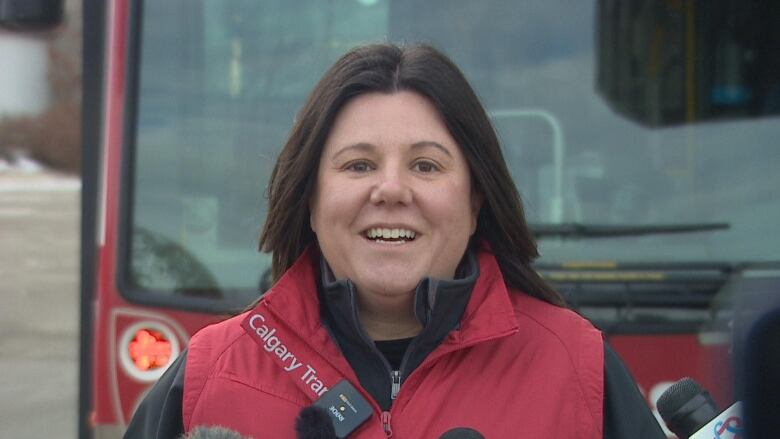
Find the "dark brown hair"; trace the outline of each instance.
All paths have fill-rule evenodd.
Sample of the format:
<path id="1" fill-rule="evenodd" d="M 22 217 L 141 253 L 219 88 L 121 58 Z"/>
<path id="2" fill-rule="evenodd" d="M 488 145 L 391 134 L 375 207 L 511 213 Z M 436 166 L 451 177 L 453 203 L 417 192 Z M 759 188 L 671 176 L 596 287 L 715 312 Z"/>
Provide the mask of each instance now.
<path id="1" fill-rule="evenodd" d="M 506 166 L 496 134 L 477 96 L 459 69 L 442 53 L 427 45 L 398 46 L 390 44 L 373 44 L 353 49 L 340 58 L 321 78 L 297 116 L 288 140 L 280 154 L 271 176 L 268 189 L 268 216 L 260 237 L 260 250 L 272 253 L 273 278 L 277 281 L 316 237 L 310 226 L 309 202 L 314 190 L 321 153 L 336 117 L 342 107 L 351 99 L 359 95 L 372 92 L 391 93 L 403 90 L 415 92 L 427 98 L 437 109 L 469 165 L 475 190 L 483 200 L 471 246 L 487 240 L 495 255 L 508 286 L 519 289 L 530 295 L 557 305 L 565 305 L 562 297 L 542 280 L 529 264 L 538 256 L 536 243 L 526 223 L 520 196 Z"/>

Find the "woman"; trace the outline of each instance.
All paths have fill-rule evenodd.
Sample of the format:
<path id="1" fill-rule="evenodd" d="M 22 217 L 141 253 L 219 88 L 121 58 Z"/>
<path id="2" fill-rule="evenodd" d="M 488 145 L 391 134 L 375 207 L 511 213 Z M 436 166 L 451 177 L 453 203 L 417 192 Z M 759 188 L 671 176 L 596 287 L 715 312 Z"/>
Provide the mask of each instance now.
<path id="1" fill-rule="evenodd" d="M 436 438 L 456 427 L 470 427 L 488 438 L 619 438 L 664 438 L 627 371 L 590 323 L 565 308 L 562 298 L 535 273 L 529 264 L 539 254 L 524 219 L 520 198 L 505 165 L 496 135 L 480 102 L 457 67 L 442 54 L 427 46 L 400 47 L 384 44 L 356 48 L 345 55 L 324 75 L 301 110 L 273 172 L 269 187 L 269 215 L 260 239 L 262 250 L 272 252 L 275 284 L 248 312 L 198 332 L 187 350 L 155 386 L 134 417 L 126 437 L 175 437 L 200 425 L 222 425 L 249 436 L 276 438 L 295 437 L 295 420 L 301 409 L 330 396 L 328 390 L 345 380 L 370 407 L 368 418 L 353 429 L 349 438 Z"/>

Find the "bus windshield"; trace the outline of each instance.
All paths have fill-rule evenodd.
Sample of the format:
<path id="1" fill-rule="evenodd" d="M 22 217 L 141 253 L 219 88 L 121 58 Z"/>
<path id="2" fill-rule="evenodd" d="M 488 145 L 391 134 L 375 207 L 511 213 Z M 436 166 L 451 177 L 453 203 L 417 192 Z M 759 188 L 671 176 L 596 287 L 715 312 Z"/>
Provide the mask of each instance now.
<path id="1" fill-rule="evenodd" d="M 123 268 L 126 295 L 138 290 L 167 296 L 225 298 L 244 303 L 255 297 L 270 264 L 270 256 L 257 251 L 257 238 L 265 216 L 265 187 L 277 155 L 309 90 L 330 64 L 351 47 L 370 42 L 426 42 L 443 50 L 460 66 L 482 100 L 501 138 L 504 155 L 523 198 L 529 222 L 541 229 L 565 225 L 611 227 L 626 232 L 595 234 L 559 233 L 540 234 L 541 263 L 562 263 L 575 260 L 604 260 L 624 262 L 735 262 L 776 260 L 780 236 L 774 229 L 780 218 L 779 137 L 780 86 L 763 84 L 762 99 L 742 85 L 761 75 L 733 74 L 743 65 L 728 58 L 690 63 L 691 49 L 705 54 L 709 38 L 685 42 L 687 13 L 668 5 L 652 28 L 637 27 L 635 45 L 651 55 L 660 38 L 667 38 L 651 63 L 636 54 L 633 70 L 617 74 L 603 63 L 612 54 L 605 49 L 606 29 L 620 2 L 550 0 L 542 2 L 444 0 L 427 2 L 378 0 L 280 1 L 227 0 L 218 2 L 171 0 L 163 2 L 134 2 L 134 88 L 129 91 L 133 116 L 125 147 L 131 160 L 125 214 L 129 244 Z M 730 88 L 713 88 L 708 98 L 680 104 L 674 100 L 723 76 L 742 82 Z M 623 106 L 608 98 L 610 86 L 631 88 Z M 704 120 L 698 113 L 718 115 L 716 105 L 735 107 L 728 117 Z M 630 103 L 647 103 L 651 116 L 631 116 Z M 629 233 L 653 226 L 671 226 L 650 233 Z M 734 50 L 746 52 L 744 41 L 736 40 Z M 669 99 L 648 99 L 667 94 Z"/>

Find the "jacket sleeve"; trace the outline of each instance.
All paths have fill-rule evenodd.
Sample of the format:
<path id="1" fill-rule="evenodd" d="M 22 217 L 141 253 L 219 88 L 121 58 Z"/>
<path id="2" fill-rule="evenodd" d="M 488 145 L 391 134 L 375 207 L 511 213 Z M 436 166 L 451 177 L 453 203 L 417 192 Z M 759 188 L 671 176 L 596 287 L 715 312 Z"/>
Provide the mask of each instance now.
<path id="1" fill-rule="evenodd" d="M 186 349 L 180 355 L 152 388 L 139 406 L 132 419 L 124 436 L 125 439 L 170 439 L 180 437 L 183 433 L 182 404 L 186 358 Z"/>
<path id="2" fill-rule="evenodd" d="M 604 439 L 665 439 L 666 436 L 645 401 L 629 371 L 618 356 L 605 341 L 604 347 L 605 351 L 604 360 L 605 367 L 604 386 Z"/>

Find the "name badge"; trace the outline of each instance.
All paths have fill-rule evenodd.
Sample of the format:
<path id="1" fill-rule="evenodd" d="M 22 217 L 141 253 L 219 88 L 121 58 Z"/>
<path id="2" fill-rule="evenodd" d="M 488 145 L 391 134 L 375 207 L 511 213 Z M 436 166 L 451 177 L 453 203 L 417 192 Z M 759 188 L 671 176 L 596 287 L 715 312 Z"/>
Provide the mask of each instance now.
<path id="1" fill-rule="evenodd" d="M 370 417 L 373 411 L 370 405 L 360 393 L 346 380 L 342 380 L 334 386 L 320 397 L 313 405 L 322 408 L 329 416 L 334 426 L 336 434 L 339 438 L 345 438 Z"/>

